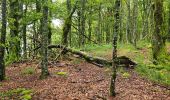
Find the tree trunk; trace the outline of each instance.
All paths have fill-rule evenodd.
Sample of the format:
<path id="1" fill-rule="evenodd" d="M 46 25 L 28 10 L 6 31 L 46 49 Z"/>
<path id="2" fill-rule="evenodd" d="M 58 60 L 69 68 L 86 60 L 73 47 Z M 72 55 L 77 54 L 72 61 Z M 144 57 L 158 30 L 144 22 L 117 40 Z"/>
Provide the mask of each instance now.
<path id="1" fill-rule="evenodd" d="M 41 54 L 40 52 L 41 56 L 41 74 L 40 79 L 48 78 L 46 77 L 49 75 L 48 68 L 48 58 L 47 60 L 48 55 L 47 52 L 48 54 L 47 49 L 48 51 L 47 45 L 48 47 L 48 32 L 49 34 L 48 29 L 48 8 L 47 3 L 48 5 L 48 0 L 42 0 L 43 10 L 42 8 L 43 13 L 42 11 L 43 15 L 41 26 L 42 26 L 41 35 L 41 43 L 42 41 L 41 46 L 42 44 L 41 49 Z"/>
<path id="2" fill-rule="evenodd" d="M 19 31 L 19 13 L 15 13 L 18 12 L 19 12 L 19 1 L 17 0 L 10 0 L 10 17 L 9 15 L 10 19 L 9 23 L 10 29 L 10 38 L 11 36 L 10 45 L 10 57 L 9 59 L 13 61 L 18 60 L 20 56 L 20 44 L 19 33 L 18 35 Z"/>
<path id="3" fill-rule="evenodd" d="M 7 17 L 6 14 L 7 7 L 6 6 L 6 0 L 2 0 L 2 5 L 1 10 L 2 8 L 1 12 L 2 10 L 2 18 L 1 16 L 2 20 L 2 26 L 1 30 L 0 45 L 0 81 L 4 80 L 5 78 L 5 61 L 4 57 L 5 53 L 5 49 L 6 35 L 6 22 L 7 24 L 6 17 Z"/>
<path id="4" fill-rule="evenodd" d="M 114 14 L 115 12 L 114 17 L 114 22 L 115 20 L 114 25 L 114 30 L 113 45 L 113 51 L 112 60 L 112 64 L 113 70 L 112 68 L 113 72 L 112 70 L 113 73 L 112 74 L 110 88 L 110 96 L 115 96 L 116 94 L 115 89 L 116 75 L 117 66 L 118 66 L 116 62 L 117 62 L 118 58 L 117 57 L 117 42 L 119 33 L 118 35 L 119 31 L 120 25 L 120 8 L 121 4 L 120 0 L 116 0 L 115 3 L 115 7 L 114 11 L 115 9 Z"/>
<path id="5" fill-rule="evenodd" d="M 137 47 L 137 36 L 138 32 L 137 34 L 138 30 L 137 32 L 138 28 L 137 25 L 138 27 L 138 22 L 137 24 L 138 20 L 138 0 L 133 0 L 134 5 L 133 8 L 133 34 L 132 32 L 133 36 L 133 43 L 134 47 L 138 48 Z"/>
<path id="6" fill-rule="evenodd" d="M 71 12 L 72 7 L 71 4 L 71 0 L 67 0 L 67 7 L 68 17 Z M 69 45 L 72 46 L 72 36 L 71 31 L 72 29 L 70 27 L 69 36 Z"/>
<path id="7" fill-rule="evenodd" d="M 102 31 L 101 27 L 102 29 L 102 24 L 101 20 L 102 22 L 101 10 L 102 10 L 101 6 L 102 6 L 100 2 L 99 6 L 98 15 L 98 29 L 97 34 L 98 32 L 97 36 L 97 40 L 100 45 L 102 42 L 102 34 L 101 29 Z"/>
<path id="8" fill-rule="evenodd" d="M 25 22 L 23 25 L 23 32 L 22 36 L 23 40 L 23 51 L 24 55 L 23 55 L 26 60 L 27 56 L 27 40 L 26 36 L 27 30 L 27 26 Z M 23 11 L 24 14 L 25 19 L 26 17 L 27 9 L 27 5 L 26 4 L 24 12 Z M 22 4 L 22 8 L 23 10 L 23 6 Z"/>
<path id="9" fill-rule="evenodd" d="M 85 44 L 85 40 L 86 40 L 84 36 L 85 34 L 85 8 L 86 0 L 81 0 L 81 15 L 80 13 L 81 18 L 81 22 L 80 25 L 81 23 L 80 29 L 81 27 L 81 38 L 82 36 L 81 40 L 82 38 L 81 42 L 81 45 L 84 46 Z"/>
<path id="10" fill-rule="evenodd" d="M 62 44 L 66 46 L 68 46 L 68 35 L 70 31 L 72 23 L 72 17 L 74 13 L 75 12 L 77 7 L 76 6 L 77 2 L 76 2 L 72 10 L 69 15 L 66 19 L 64 23 L 63 31 L 62 40 Z"/>
<path id="11" fill-rule="evenodd" d="M 48 37 L 48 44 L 51 44 L 51 40 L 52 32 L 52 25 L 51 27 L 52 19 L 52 12 L 53 11 L 49 10 L 49 19 L 48 17 L 49 22 L 48 25 L 49 23 L 48 28 L 48 32 L 49 30 Z M 50 0 L 50 3 L 52 3 L 52 0 Z"/>
<path id="12" fill-rule="evenodd" d="M 164 40 L 165 42 L 165 40 L 163 36 L 161 35 L 166 34 L 162 31 L 164 31 L 163 28 L 163 21 L 164 23 L 163 16 L 163 0 L 155 0 L 154 3 L 154 8 L 155 8 L 154 12 L 154 16 L 155 26 L 154 33 L 152 39 L 153 37 L 152 44 L 152 48 L 153 54 L 154 64 L 158 64 L 159 62 L 163 61 L 164 57 L 163 59 L 164 55 L 166 55 L 165 44 Z"/>
<path id="13" fill-rule="evenodd" d="M 92 5 L 90 5 L 89 13 L 88 24 L 88 39 L 89 37 L 88 41 L 91 45 L 91 41 L 92 31 Z"/>
<path id="14" fill-rule="evenodd" d="M 168 5 L 169 12 L 167 13 L 169 13 L 168 18 L 168 41 L 170 41 L 170 1 Z"/>
<path id="15" fill-rule="evenodd" d="M 126 31 L 127 38 L 127 42 L 131 43 L 132 44 L 133 43 L 132 40 L 131 25 L 131 2 L 130 1 L 132 0 L 127 0 L 127 6 L 128 10 L 127 21 L 127 33 Z"/>

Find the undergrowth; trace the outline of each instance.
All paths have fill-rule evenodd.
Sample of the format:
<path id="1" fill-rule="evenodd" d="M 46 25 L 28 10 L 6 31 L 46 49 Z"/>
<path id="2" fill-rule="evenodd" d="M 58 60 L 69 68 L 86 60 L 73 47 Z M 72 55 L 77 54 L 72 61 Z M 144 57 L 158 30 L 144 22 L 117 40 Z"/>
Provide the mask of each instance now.
<path id="1" fill-rule="evenodd" d="M 19 88 L 11 90 L 4 92 L 0 92 L 0 96 L 1 100 L 31 100 L 32 99 L 32 95 L 33 91 L 29 89 L 22 88 Z"/>
<path id="2" fill-rule="evenodd" d="M 169 71 L 170 67 L 169 69 L 170 66 L 153 65 L 147 65 L 141 64 L 136 67 L 136 71 L 141 75 L 148 78 L 149 79 L 153 81 L 157 82 L 161 84 L 170 85 L 170 69 Z"/>

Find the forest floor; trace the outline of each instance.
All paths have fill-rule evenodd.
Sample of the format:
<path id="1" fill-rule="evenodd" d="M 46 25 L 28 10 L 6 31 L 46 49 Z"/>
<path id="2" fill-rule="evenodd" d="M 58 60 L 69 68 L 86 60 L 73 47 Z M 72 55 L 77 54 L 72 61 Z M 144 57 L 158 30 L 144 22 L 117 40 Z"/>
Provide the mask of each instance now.
<path id="1" fill-rule="evenodd" d="M 111 73 L 109 68 L 100 68 L 94 65 L 88 63 L 82 60 L 80 60 L 76 58 L 69 61 L 68 60 L 57 62 L 58 63 L 53 62 L 49 65 L 49 69 L 51 76 L 44 80 L 39 80 L 40 70 L 38 67 L 38 62 L 35 61 L 31 62 L 27 62 L 14 64 L 7 68 L 6 74 L 8 79 L 1 83 L 0 88 L 0 93 L 7 91 L 8 91 L 19 88 L 31 89 L 33 91 L 31 94 L 33 100 L 170 100 L 170 90 L 167 89 L 163 87 L 156 85 L 153 83 L 145 79 L 140 76 L 135 72 L 132 70 L 128 70 L 122 71 L 121 68 L 118 72 L 118 75 L 116 83 L 116 88 L 117 96 L 113 99 L 108 99 L 109 89 L 110 77 L 110 73 Z M 1 95 L 1 99 L 9 100 L 10 99 L 18 100 L 19 96 L 15 95 L 8 97 Z M 28 73 L 25 71 L 31 68 L 36 72 Z"/>
<path id="2" fill-rule="evenodd" d="M 116 84 L 116 92 L 117 94 L 115 98 L 109 98 L 109 88 L 111 73 L 111 71 L 109 67 L 100 68 L 92 64 L 88 63 L 81 59 L 71 56 L 58 62 L 50 61 L 49 66 L 50 77 L 46 79 L 42 80 L 39 79 L 40 73 L 39 62 L 35 60 L 34 61 L 30 61 L 12 64 L 6 68 L 6 80 L 0 83 L 0 100 L 16 100 L 23 99 L 28 100 L 32 97 L 32 100 L 170 100 L 170 88 L 166 86 L 162 85 L 155 84 L 155 83 L 138 74 L 135 70 L 131 69 L 119 68 L 118 70 Z M 121 55 L 125 55 L 129 57 L 138 61 L 142 60 L 142 61 L 146 63 L 150 63 L 148 59 L 149 59 L 149 51 L 145 48 L 137 51 L 130 49 L 120 49 L 118 53 Z M 98 52 L 94 50 L 96 52 L 90 51 L 95 55 L 107 58 L 111 58 L 111 49 L 107 50 L 102 50 Z M 168 46 L 169 52 L 170 50 L 170 46 Z M 102 53 L 104 55 L 98 55 Z"/>

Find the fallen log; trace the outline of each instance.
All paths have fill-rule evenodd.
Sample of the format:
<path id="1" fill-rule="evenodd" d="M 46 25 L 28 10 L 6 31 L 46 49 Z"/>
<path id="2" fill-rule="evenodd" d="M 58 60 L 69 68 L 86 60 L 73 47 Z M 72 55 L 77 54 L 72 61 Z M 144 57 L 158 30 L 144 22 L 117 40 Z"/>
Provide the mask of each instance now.
<path id="1" fill-rule="evenodd" d="M 110 66 L 112 65 L 112 61 L 110 61 L 100 57 L 94 57 L 90 55 L 86 54 L 86 53 L 81 51 L 75 50 L 71 48 L 60 45 L 49 45 L 48 47 L 49 49 L 56 48 L 62 48 L 62 49 L 66 51 L 64 52 L 69 52 L 76 55 L 80 56 L 80 57 L 85 59 L 87 62 L 97 65 L 97 64 L 101 66 L 98 67 L 103 67 L 100 65 L 106 65 Z M 138 65 L 129 58 L 125 56 L 120 56 L 119 58 L 118 56 L 116 63 L 119 65 L 125 65 L 127 67 L 134 68 L 135 65 Z"/>

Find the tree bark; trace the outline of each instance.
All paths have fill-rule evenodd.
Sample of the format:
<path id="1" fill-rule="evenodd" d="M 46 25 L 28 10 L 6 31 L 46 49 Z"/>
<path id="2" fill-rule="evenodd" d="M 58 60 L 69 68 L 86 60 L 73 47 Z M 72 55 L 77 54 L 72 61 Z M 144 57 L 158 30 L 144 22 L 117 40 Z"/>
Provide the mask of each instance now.
<path id="1" fill-rule="evenodd" d="M 6 35 L 6 22 L 7 24 L 6 17 L 7 17 L 6 14 L 7 7 L 6 6 L 6 2 L 7 4 L 6 0 L 2 0 L 2 8 L 1 6 L 2 12 L 2 26 L 1 31 L 0 46 L 0 81 L 4 80 L 5 78 L 5 63 L 4 59 L 5 61 L 4 57 L 5 53 L 5 49 Z"/>
<path id="2" fill-rule="evenodd" d="M 118 61 L 117 54 L 117 42 L 119 33 L 120 23 L 120 8 L 121 4 L 120 0 L 116 0 L 115 3 L 115 9 L 113 10 L 115 10 L 114 14 L 115 12 L 114 17 L 114 22 L 115 20 L 114 25 L 114 30 L 113 45 L 113 51 L 112 60 L 112 64 L 113 70 L 112 68 L 113 72 L 112 70 L 113 73 L 112 74 L 110 88 L 110 96 L 116 96 L 115 87 L 116 78 L 117 68 L 118 64 L 116 62 Z"/>
<path id="3" fill-rule="evenodd" d="M 22 31 L 24 32 L 22 32 L 23 46 L 23 51 L 24 55 L 23 55 L 26 60 L 27 56 L 27 40 L 26 36 L 27 30 L 27 24 L 25 22 L 23 25 L 23 30 Z M 24 14 L 22 15 L 26 18 L 27 9 L 27 5 L 25 5 L 25 8 L 23 12 Z M 23 6 L 22 4 L 22 10 L 23 8 L 24 4 Z"/>
<path id="4" fill-rule="evenodd" d="M 155 0 L 154 3 L 154 9 L 155 7 L 154 14 L 154 18 L 155 26 L 154 33 L 152 39 L 153 37 L 152 43 L 153 59 L 154 59 L 153 63 L 156 64 L 157 64 L 163 61 L 164 57 L 165 54 L 166 56 L 165 43 L 165 38 L 161 35 L 166 34 L 162 31 L 164 31 L 163 28 L 163 21 L 164 23 L 163 16 L 163 0 Z"/>
<path id="5" fill-rule="evenodd" d="M 10 19 L 9 23 L 10 29 L 10 38 L 11 36 L 10 45 L 10 57 L 9 59 L 13 61 L 16 60 L 18 60 L 20 56 L 20 45 L 19 30 L 19 13 L 16 12 L 19 12 L 19 1 L 17 0 L 10 0 L 10 16 L 9 14 Z"/>
<path id="6" fill-rule="evenodd" d="M 49 75 L 48 68 L 48 61 L 47 56 L 48 58 L 48 51 L 47 53 L 48 48 L 47 45 L 48 47 L 48 32 L 49 34 L 48 29 L 48 8 L 47 3 L 48 5 L 48 0 L 42 0 L 43 10 L 42 8 L 43 13 L 42 11 L 43 15 L 41 26 L 42 26 L 41 35 L 41 40 L 42 44 L 41 45 L 41 54 L 40 52 L 41 56 L 41 72 L 40 79 L 48 78 L 46 77 Z"/>
<path id="7" fill-rule="evenodd" d="M 62 42 L 63 45 L 68 46 L 68 35 L 71 29 L 72 21 L 72 17 L 74 13 L 75 12 L 77 7 L 76 8 L 77 4 L 76 6 L 77 2 L 76 2 L 72 10 L 67 18 L 66 18 L 63 29 Z"/>

